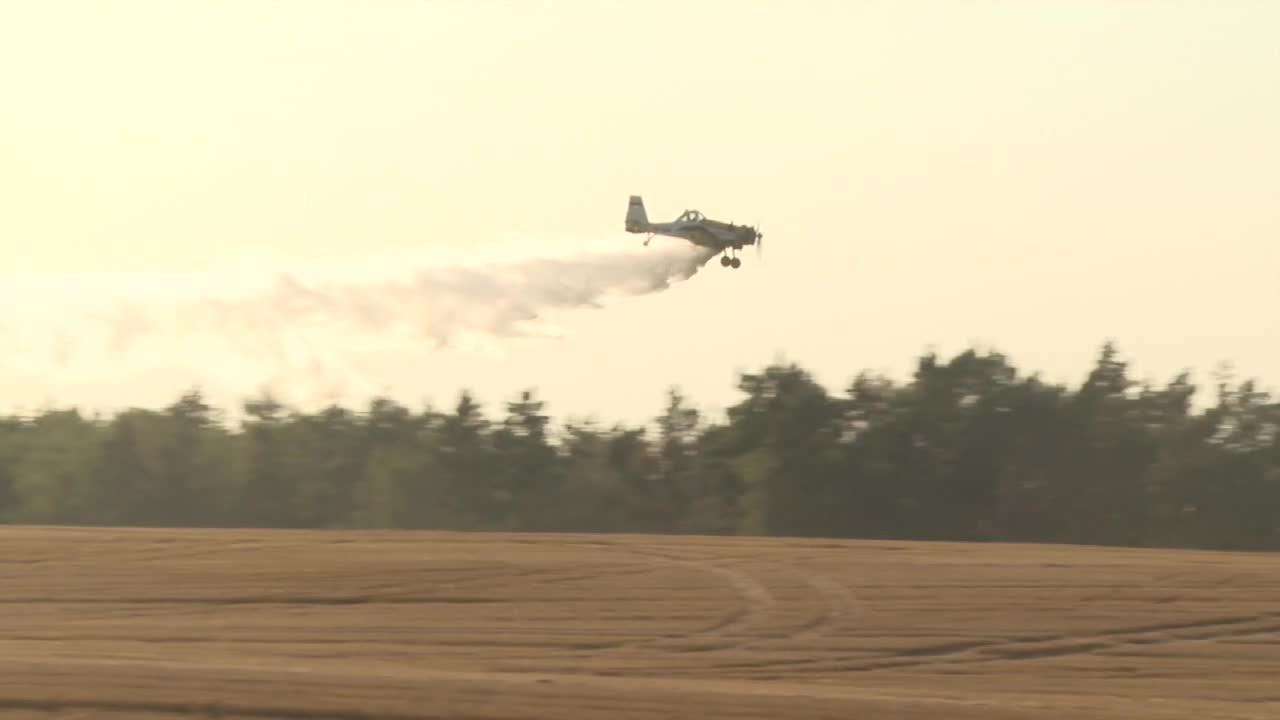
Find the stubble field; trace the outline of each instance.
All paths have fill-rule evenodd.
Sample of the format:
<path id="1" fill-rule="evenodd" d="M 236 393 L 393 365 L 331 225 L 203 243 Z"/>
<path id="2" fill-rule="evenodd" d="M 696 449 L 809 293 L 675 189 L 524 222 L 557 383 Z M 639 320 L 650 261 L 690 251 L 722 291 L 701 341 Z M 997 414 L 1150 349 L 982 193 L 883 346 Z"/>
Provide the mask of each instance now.
<path id="1" fill-rule="evenodd" d="M 1033 718 L 1280 718 L 1280 559 L 1276 555 L 1009 545 L 636 536 L 37 528 L 0 528 L 0 711 L 5 717 L 288 718 Z"/>

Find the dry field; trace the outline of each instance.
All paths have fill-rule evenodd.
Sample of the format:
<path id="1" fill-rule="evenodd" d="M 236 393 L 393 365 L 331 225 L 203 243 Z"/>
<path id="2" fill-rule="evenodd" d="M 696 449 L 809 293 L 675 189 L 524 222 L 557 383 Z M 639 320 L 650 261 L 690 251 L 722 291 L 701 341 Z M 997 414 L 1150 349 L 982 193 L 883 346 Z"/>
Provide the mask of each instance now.
<path id="1" fill-rule="evenodd" d="M 673 718 L 1196 718 L 1280 718 L 1280 558 L 1275 555 L 967 544 L 567 535 L 9 528 L 0 531 L 0 715 L 27 718 Z"/>

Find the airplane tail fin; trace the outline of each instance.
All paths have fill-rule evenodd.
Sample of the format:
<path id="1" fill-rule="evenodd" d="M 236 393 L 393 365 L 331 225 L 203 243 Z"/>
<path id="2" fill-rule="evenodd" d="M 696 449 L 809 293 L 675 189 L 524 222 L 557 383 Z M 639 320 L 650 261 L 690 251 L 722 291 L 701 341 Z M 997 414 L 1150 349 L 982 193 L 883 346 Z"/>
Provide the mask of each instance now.
<path id="1" fill-rule="evenodd" d="M 625 227 L 628 232 L 641 232 L 649 225 L 647 216 L 641 196 L 635 195 L 630 196 L 628 209 L 626 215 Z"/>

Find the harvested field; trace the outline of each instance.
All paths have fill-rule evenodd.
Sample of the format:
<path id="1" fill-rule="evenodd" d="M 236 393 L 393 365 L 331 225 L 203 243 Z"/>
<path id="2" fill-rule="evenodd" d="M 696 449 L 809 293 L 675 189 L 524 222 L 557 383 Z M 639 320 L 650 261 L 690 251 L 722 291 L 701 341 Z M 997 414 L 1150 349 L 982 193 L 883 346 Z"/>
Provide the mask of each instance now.
<path id="1" fill-rule="evenodd" d="M 9 528 L 0 529 L 0 708 L 5 717 L 306 718 L 1000 718 L 1280 718 L 1280 557 L 1274 555 L 1017 545 L 584 535 Z"/>

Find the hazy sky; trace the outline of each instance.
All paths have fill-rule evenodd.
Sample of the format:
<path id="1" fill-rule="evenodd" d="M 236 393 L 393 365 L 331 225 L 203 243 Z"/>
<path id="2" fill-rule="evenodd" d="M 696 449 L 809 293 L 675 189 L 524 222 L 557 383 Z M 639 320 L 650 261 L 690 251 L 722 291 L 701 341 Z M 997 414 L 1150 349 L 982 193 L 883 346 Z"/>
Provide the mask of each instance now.
<path id="1" fill-rule="evenodd" d="M 412 262 L 379 257 L 430 252 L 438 262 L 481 248 L 536 257 L 546 241 L 606 252 L 642 243 L 621 229 L 628 194 L 643 194 L 651 219 L 669 219 L 689 207 L 723 219 L 762 225 L 764 258 L 749 251 L 737 272 L 712 264 L 666 291 L 551 316 L 564 335 L 441 350 L 415 339 L 327 336 L 311 352 L 347 351 L 346 403 L 380 389 L 407 403 L 451 404 L 462 386 L 473 388 L 490 408 L 533 384 L 556 414 L 639 420 L 659 411 L 665 387 L 675 383 L 711 411 L 736 400 L 735 373 L 781 358 L 797 361 L 837 392 L 863 367 L 901 376 L 920 353 L 983 343 L 1054 379 L 1078 382 L 1106 337 L 1115 338 L 1139 375 L 1161 380 L 1188 366 L 1204 381 L 1221 360 L 1273 387 L 1280 381 L 1280 41 L 1280 4 L 1265 2 L 679 2 L 355 2 L 118 1 L 109 3 L 5 2 L 0 11 L 0 271 L 7 321 L 43 319 L 75 288 L 103 287 L 104 297 L 177 276 L 177 290 L 195 291 L 187 272 L 231 284 L 239 267 L 307 274 L 363 262 L 366 273 L 404 274 Z M 12 333 L 0 367 L 0 406 L 162 404 L 197 382 L 233 398 L 278 370 L 249 346 L 240 361 L 174 339 L 154 363 L 93 355 L 59 371 L 46 359 L 93 328 L 78 325 L 40 341 Z"/>

